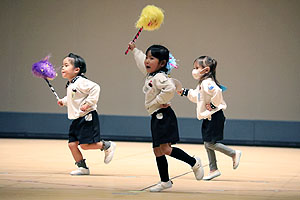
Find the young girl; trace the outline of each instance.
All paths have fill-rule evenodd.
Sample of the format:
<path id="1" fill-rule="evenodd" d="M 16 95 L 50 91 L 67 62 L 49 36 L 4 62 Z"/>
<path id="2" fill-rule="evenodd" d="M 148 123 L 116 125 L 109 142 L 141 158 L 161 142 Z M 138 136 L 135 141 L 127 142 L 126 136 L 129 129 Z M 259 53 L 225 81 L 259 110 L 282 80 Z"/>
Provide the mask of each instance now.
<path id="1" fill-rule="evenodd" d="M 176 116 L 170 105 L 170 101 L 174 96 L 176 89 L 176 85 L 181 89 L 181 84 L 176 80 L 168 77 L 171 68 L 169 68 L 169 58 L 174 59 L 169 53 L 168 49 L 160 45 L 153 45 L 148 48 L 145 55 L 142 51 L 138 50 L 133 42 L 129 42 L 129 47 L 133 54 L 138 67 L 142 73 L 146 76 L 145 84 L 142 91 L 145 93 L 145 108 L 151 116 L 151 129 L 153 146 L 153 150 L 156 157 L 157 166 L 161 181 L 149 190 L 152 192 L 158 192 L 172 187 L 172 183 L 169 178 L 168 168 L 168 164 L 165 154 L 185 162 L 191 166 L 197 180 L 201 180 L 204 174 L 200 158 L 194 158 L 190 156 L 182 150 L 171 145 L 179 141 L 178 125 Z"/>
<path id="2" fill-rule="evenodd" d="M 197 117 L 199 120 L 203 119 L 202 128 L 202 137 L 204 142 L 205 148 L 207 152 L 209 161 L 210 173 L 202 179 L 205 180 L 210 180 L 221 175 L 220 171 L 218 169 L 216 161 L 215 150 L 219 151 L 232 158 L 233 160 L 233 169 L 236 169 L 238 167 L 241 155 L 241 151 L 232 149 L 222 144 L 216 142 L 223 139 L 223 134 L 225 118 L 223 111 L 227 106 L 223 99 L 221 86 L 216 77 L 216 71 L 217 61 L 208 56 L 201 56 L 194 61 L 194 68 L 192 72 L 192 76 L 199 82 L 195 90 L 191 89 L 183 89 L 179 94 L 187 96 L 189 100 L 197 104 Z"/>
<path id="3" fill-rule="evenodd" d="M 81 152 L 78 147 L 79 144 L 83 150 L 95 149 L 99 149 L 105 153 L 104 163 L 108 164 L 112 160 L 116 146 L 115 142 L 100 140 L 100 128 L 98 116 L 96 109 L 100 91 L 99 85 L 87 79 L 84 75 L 86 71 L 86 64 L 83 58 L 70 52 L 70 54 L 64 58 L 61 73 L 63 78 L 68 79 L 66 87 L 67 89 L 67 96 L 57 102 L 61 106 L 67 106 L 68 110 L 68 118 L 73 120 L 69 130 L 69 147 L 78 169 L 69 173 L 72 175 L 89 175 L 90 173 L 89 169 L 86 164 Z"/>

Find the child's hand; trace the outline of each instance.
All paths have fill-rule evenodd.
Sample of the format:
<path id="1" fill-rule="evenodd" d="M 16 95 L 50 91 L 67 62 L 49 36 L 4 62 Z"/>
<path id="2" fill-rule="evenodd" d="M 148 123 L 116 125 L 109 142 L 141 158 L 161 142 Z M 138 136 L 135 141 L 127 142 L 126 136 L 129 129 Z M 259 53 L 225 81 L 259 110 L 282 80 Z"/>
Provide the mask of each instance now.
<path id="1" fill-rule="evenodd" d="M 90 108 L 90 105 L 85 103 L 86 104 L 83 104 L 80 108 L 80 110 L 85 112 L 87 110 Z"/>
<path id="2" fill-rule="evenodd" d="M 170 104 L 160 104 L 160 108 L 167 108 L 172 105 Z"/>
<path id="3" fill-rule="evenodd" d="M 128 47 L 129 45 L 129 49 L 132 51 L 135 47 L 136 49 L 136 47 L 135 43 L 131 41 L 130 43 L 129 41 Z"/>
<path id="4" fill-rule="evenodd" d="M 210 104 L 206 104 L 206 109 L 210 111 L 212 111 L 211 105 Z"/>
<path id="5" fill-rule="evenodd" d="M 181 91 L 177 91 L 178 96 L 179 95 L 182 96 L 183 90 L 179 90 Z"/>
<path id="6" fill-rule="evenodd" d="M 58 105 L 62 107 L 63 105 L 63 103 L 61 99 L 60 98 L 57 102 Z"/>

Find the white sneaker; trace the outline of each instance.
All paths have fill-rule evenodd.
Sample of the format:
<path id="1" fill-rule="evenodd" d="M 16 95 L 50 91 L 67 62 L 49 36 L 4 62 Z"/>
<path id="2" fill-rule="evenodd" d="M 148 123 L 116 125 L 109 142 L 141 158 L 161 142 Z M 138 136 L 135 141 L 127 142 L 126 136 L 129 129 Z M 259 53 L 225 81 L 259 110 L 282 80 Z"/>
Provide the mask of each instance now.
<path id="1" fill-rule="evenodd" d="M 234 151 L 236 152 L 235 157 L 233 160 L 233 169 L 237 169 L 237 168 L 239 165 L 242 152 L 239 150 Z"/>
<path id="2" fill-rule="evenodd" d="M 194 173 L 196 179 L 199 180 L 203 179 L 204 173 L 204 171 L 201 163 L 201 159 L 199 157 L 195 157 L 196 161 L 195 165 L 192 167 L 192 169 Z"/>
<path id="3" fill-rule="evenodd" d="M 110 146 L 107 150 L 104 151 L 105 154 L 104 163 L 107 164 L 110 162 L 111 162 L 112 159 L 116 148 L 116 144 L 115 143 L 110 141 L 111 145 Z"/>
<path id="4" fill-rule="evenodd" d="M 171 183 L 173 182 L 169 180 L 168 182 L 160 182 L 156 185 L 150 188 L 150 192 L 159 192 L 166 189 L 171 188 L 173 183 Z"/>
<path id="5" fill-rule="evenodd" d="M 78 167 L 78 169 L 71 172 L 70 175 L 89 175 L 90 173 L 89 169 L 84 168 L 82 167 Z"/>
<path id="6" fill-rule="evenodd" d="M 213 179 L 221 175 L 220 171 L 218 170 L 217 170 L 213 172 L 208 174 L 207 176 L 203 177 L 203 180 L 208 181 Z"/>

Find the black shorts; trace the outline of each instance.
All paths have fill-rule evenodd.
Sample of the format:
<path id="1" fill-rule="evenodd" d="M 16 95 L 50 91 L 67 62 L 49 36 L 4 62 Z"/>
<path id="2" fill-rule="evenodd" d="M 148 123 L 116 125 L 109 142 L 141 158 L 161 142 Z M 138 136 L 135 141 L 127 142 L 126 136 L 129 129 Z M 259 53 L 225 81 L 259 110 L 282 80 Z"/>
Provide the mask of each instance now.
<path id="1" fill-rule="evenodd" d="M 69 143 L 79 141 L 79 144 L 89 144 L 93 143 L 100 142 L 100 129 L 99 118 L 97 113 L 95 110 L 82 117 L 73 120 L 69 130 Z"/>
<path id="2" fill-rule="evenodd" d="M 219 110 L 211 116 L 211 120 L 205 119 L 203 120 L 202 125 L 202 135 L 203 141 L 215 143 L 216 141 L 223 140 L 224 131 L 224 127 L 225 119 L 226 119 L 222 110 Z"/>
<path id="3" fill-rule="evenodd" d="M 159 110 L 152 114 L 151 119 L 151 130 L 152 136 L 153 148 L 158 147 L 162 144 L 170 143 L 173 144 L 177 143 L 179 140 L 179 136 L 177 120 L 176 116 L 174 112 L 171 107 L 167 107 L 169 108 L 163 108 Z"/>

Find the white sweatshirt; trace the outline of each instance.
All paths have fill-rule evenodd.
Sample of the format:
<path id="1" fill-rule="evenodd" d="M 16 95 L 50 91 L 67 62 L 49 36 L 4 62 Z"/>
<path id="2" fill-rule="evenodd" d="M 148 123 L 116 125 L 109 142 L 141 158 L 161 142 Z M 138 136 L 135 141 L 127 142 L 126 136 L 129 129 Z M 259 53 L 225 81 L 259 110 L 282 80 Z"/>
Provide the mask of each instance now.
<path id="1" fill-rule="evenodd" d="M 62 100 L 64 106 L 67 106 L 68 110 L 68 118 L 71 119 L 76 119 L 80 117 L 84 116 L 88 113 L 94 110 L 97 110 L 97 103 L 99 98 L 100 90 L 100 86 L 97 84 L 87 79 L 80 76 L 76 76 L 70 83 L 67 89 L 67 96 L 65 96 Z M 87 104 L 91 106 L 90 107 L 89 109 L 85 111 L 81 111 L 80 108 L 83 104 Z"/>
<path id="2" fill-rule="evenodd" d="M 181 90 L 181 84 L 178 80 L 171 78 L 169 78 L 167 74 L 163 73 L 157 73 L 153 76 L 149 75 L 146 70 L 144 63 L 146 56 L 142 51 L 136 48 L 132 51 L 137 65 L 140 70 L 146 77 L 145 84 L 143 88 L 143 92 L 145 93 L 145 107 L 149 114 L 150 115 L 154 113 L 156 111 L 160 109 L 160 105 L 163 104 L 169 104 L 171 99 L 173 98 L 176 91 L 177 90 Z"/>
<path id="3" fill-rule="evenodd" d="M 189 100 L 197 104 L 197 117 L 199 120 L 204 119 L 211 119 L 211 115 L 218 111 L 222 109 L 224 110 L 228 107 L 227 106 L 224 100 L 223 101 L 222 91 L 217 85 L 211 78 L 206 78 L 208 79 L 203 80 L 201 84 L 196 87 L 196 89 L 190 89 L 187 96 Z M 206 104 L 210 104 L 211 102 L 216 108 L 211 111 L 207 110 L 206 108 Z"/>

